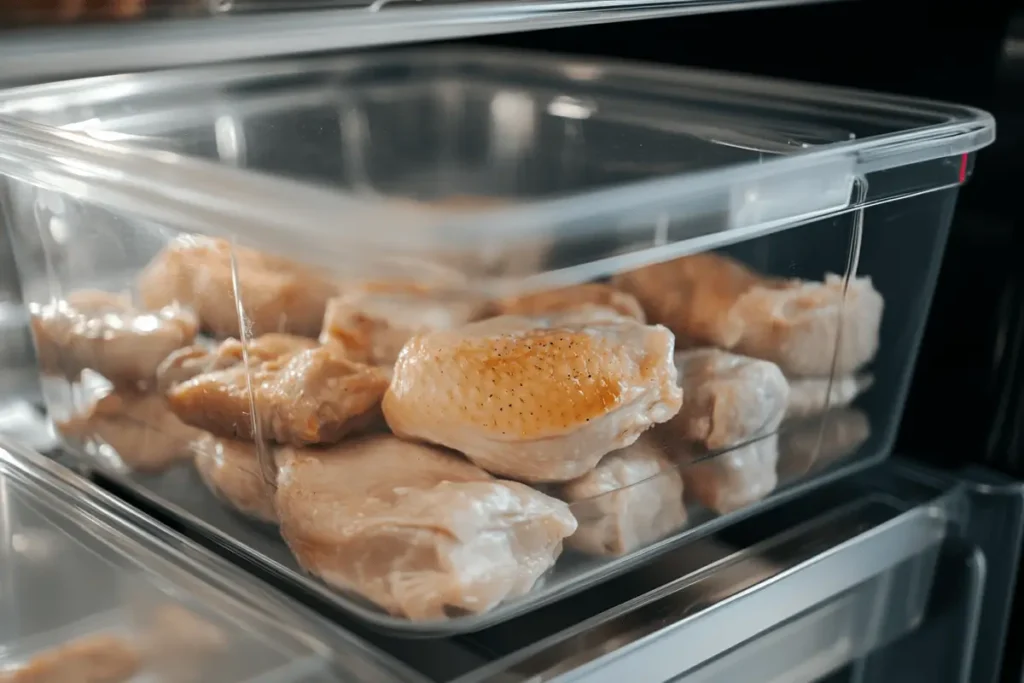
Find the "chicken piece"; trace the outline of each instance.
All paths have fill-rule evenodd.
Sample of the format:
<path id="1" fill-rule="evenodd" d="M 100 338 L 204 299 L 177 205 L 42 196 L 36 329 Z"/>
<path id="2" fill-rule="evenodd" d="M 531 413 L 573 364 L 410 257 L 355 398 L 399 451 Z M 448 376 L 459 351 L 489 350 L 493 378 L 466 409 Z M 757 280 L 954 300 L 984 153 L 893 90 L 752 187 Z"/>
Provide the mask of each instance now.
<path id="1" fill-rule="evenodd" d="M 867 441 L 871 434 L 870 422 L 866 414 L 859 410 L 851 408 L 835 408 L 826 413 L 812 417 L 787 421 L 780 432 L 780 457 L 778 471 L 781 480 L 790 481 L 808 472 L 850 455 L 856 451 Z"/>
<path id="2" fill-rule="evenodd" d="M 787 419 L 805 417 L 821 413 L 829 409 L 847 407 L 873 384 L 873 378 L 869 375 L 859 375 L 833 378 L 823 377 L 793 378 L 789 380 L 789 401 L 786 414 Z"/>
<path id="3" fill-rule="evenodd" d="M 687 494 L 693 496 L 701 505 L 720 514 L 726 514 L 746 507 L 764 498 L 776 488 L 778 481 L 776 470 L 779 454 L 779 435 L 774 433 L 724 452 L 704 457 L 708 453 L 699 448 L 684 454 L 682 458 L 694 461 L 682 466 L 681 472 Z"/>
<path id="4" fill-rule="evenodd" d="M 202 329 L 219 338 L 240 337 L 237 311 L 232 276 L 232 246 L 224 240 L 189 239 L 171 245 L 156 256 L 140 275 L 138 286 L 141 299 L 148 307 L 155 308 L 177 302 L 194 310 L 198 316 Z M 279 331 L 314 338 L 319 334 L 327 301 L 337 294 L 337 284 L 303 265 L 238 246 L 234 250 L 239 292 L 252 337 Z"/>
<path id="5" fill-rule="evenodd" d="M 536 317 L 576 310 L 590 306 L 607 308 L 625 317 L 633 319 L 641 323 L 646 322 L 644 311 L 635 297 L 605 284 L 589 283 L 505 299 L 494 303 L 495 315 L 518 315 Z"/>
<path id="6" fill-rule="evenodd" d="M 137 622 L 141 625 L 140 646 L 147 672 L 152 672 L 154 680 L 163 683 L 205 683 L 216 669 L 210 666 L 210 660 L 224 653 L 229 647 L 229 637 L 222 629 L 184 606 L 172 602 L 153 605 L 138 605 Z"/>
<path id="7" fill-rule="evenodd" d="M 497 480 L 455 454 L 403 441 L 389 435 L 372 435 L 323 450 L 282 449 L 276 500 L 282 535 L 301 565 L 333 586 L 358 593 L 390 613 L 416 620 L 442 619 L 457 613 L 483 613 L 505 600 L 527 593 L 560 555 L 563 540 L 574 532 L 577 525 L 566 504 L 519 483 Z"/>
<path id="8" fill-rule="evenodd" d="M 274 504 L 275 489 L 272 481 L 268 482 L 263 474 L 256 446 L 252 443 L 221 439 L 206 434 L 193 444 L 195 466 L 202 480 L 215 495 L 237 511 L 263 522 L 276 523 L 277 516 Z"/>
<path id="9" fill-rule="evenodd" d="M 111 635 L 93 635 L 80 638 L 46 651 L 34 657 L 25 664 L 12 670 L 0 671 L 0 683 L 119 683 L 130 680 L 139 672 L 141 665 L 140 655 L 134 646 L 124 638 Z"/>
<path id="10" fill-rule="evenodd" d="M 437 330 L 445 330 L 460 326 L 477 317 L 483 309 L 483 302 L 469 297 L 447 296 L 421 288 L 387 289 L 364 286 L 332 299 L 328 303 L 320 339 L 321 344 L 337 343 L 351 360 L 372 365 L 393 365 L 405 343 L 414 335 Z"/>
<path id="11" fill-rule="evenodd" d="M 126 392 L 112 392 L 95 401 L 84 414 L 56 424 L 59 431 L 66 437 L 96 441 L 112 449 L 129 470 L 147 473 L 159 472 L 192 456 L 191 445 L 203 432 L 181 422 L 169 409 L 161 396 L 153 394 L 138 394 Z"/>
<path id="12" fill-rule="evenodd" d="M 657 540 L 679 529 L 685 524 L 687 516 L 683 498 L 683 482 L 677 467 L 663 456 L 659 444 L 645 436 L 629 447 L 606 455 L 594 470 L 580 478 L 559 487 L 558 497 L 571 503 L 571 509 L 579 524 L 576 533 L 567 540 L 568 546 L 591 554 L 619 556 Z"/>
<path id="13" fill-rule="evenodd" d="M 846 282 L 839 275 L 827 274 L 823 283 L 765 277 L 720 254 L 704 253 L 650 266 L 616 276 L 612 283 L 638 298 L 650 321 L 668 326 L 684 346 L 714 346 L 777 363 L 787 376 L 830 376 L 834 364 L 836 375 L 852 375 L 877 353 L 884 301 L 867 276 Z"/>
<path id="14" fill-rule="evenodd" d="M 675 353 L 675 361 L 684 395 L 683 405 L 678 415 L 661 429 L 666 436 L 698 443 L 711 450 L 719 450 L 740 444 L 776 430 L 785 416 L 789 395 L 789 386 L 780 369 L 773 363 L 714 349 L 699 349 Z"/>
<path id="15" fill-rule="evenodd" d="M 160 392 L 165 393 L 175 386 L 201 374 L 222 370 L 242 365 L 244 356 L 242 342 L 230 337 L 214 348 L 202 344 L 198 344 L 180 349 L 167 356 L 157 369 L 157 385 Z M 260 363 L 277 359 L 304 350 L 313 349 L 319 346 L 315 340 L 288 334 L 269 333 L 250 340 L 247 352 L 251 362 Z"/>
<path id="16" fill-rule="evenodd" d="M 186 423 L 222 437 L 251 441 L 255 438 L 299 446 L 334 443 L 350 433 L 373 426 L 380 418 L 380 403 L 389 382 L 387 370 L 350 362 L 328 347 L 318 347 L 263 362 L 250 363 L 250 372 L 240 365 L 199 375 L 170 389 L 167 394 L 168 403 L 176 415 Z M 254 404 L 257 416 L 255 434 L 251 411 Z"/>
<path id="17" fill-rule="evenodd" d="M 41 23 L 139 18 L 146 10 L 146 0 L 0 0 L 0 23 Z"/>
<path id="18" fill-rule="evenodd" d="M 419 335 L 409 341 L 399 357 L 383 405 L 386 420 L 397 436 L 423 440 L 455 448 L 488 472 L 527 482 L 559 482 L 578 478 L 593 469 L 604 454 L 631 445 L 643 431 L 676 415 L 682 401 L 672 357 L 674 338 L 667 329 L 623 319 L 589 324 L 578 320 L 562 325 L 557 318 L 547 320 L 502 316 L 452 330 Z"/>
<path id="19" fill-rule="evenodd" d="M 195 316 L 175 305 L 168 305 L 154 312 L 139 311 L 127 297 L 102 291 L 82 290 L 71 294 L 67 299 L 44 305 L 30 305 L 40 367 L 44 373 L 61 375 L 76 382 L 84 369 L 90 369 L 103 376 L 115 386 L 139 389 L 153 379 L 158 365 L 170 352 L 193 342 L 198 326 Z"/>

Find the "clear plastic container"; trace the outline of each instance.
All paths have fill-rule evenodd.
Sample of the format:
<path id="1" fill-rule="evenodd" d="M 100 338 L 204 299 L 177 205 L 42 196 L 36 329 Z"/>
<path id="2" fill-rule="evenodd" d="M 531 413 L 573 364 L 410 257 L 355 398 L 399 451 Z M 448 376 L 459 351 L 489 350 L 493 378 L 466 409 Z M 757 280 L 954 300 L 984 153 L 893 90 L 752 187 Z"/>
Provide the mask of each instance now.
<path id="1" fill-rule="evenodd" d="M 264 607 L 278 609 L 274 614 L 218 589 L 216 581 L 207 581 L 210 569 L 153 540 L 87 500 L 78 492 L 0 443 L 0 570 L 5 586 L 0 595 L 0 679 L 6 682 L 87 680 L 111 683 L 123 681 L 264 681 L 320 683 L 337 680 L 329 645 L 294 625 L 298 617 L 269 601 Z"/>
<path id="2" fill-rule="evenodd" d="M 652 555 L 890 453 L 959 186 L 971 175 L 975 151 L 993 140 L 995 124 L 984 112 L 951 105 L 703 72 L 490 52 L 422 51 L 94 79 L 8 91 L 0 100 L 0 168 L 8 179 L 6 205 L 51 413 L 67 443 L 100 470 L 254 560 L 381 627 L 433 633 L 478 629 L 621 572 Z M 460 450 L 468 460 L 413 440 Z"/>

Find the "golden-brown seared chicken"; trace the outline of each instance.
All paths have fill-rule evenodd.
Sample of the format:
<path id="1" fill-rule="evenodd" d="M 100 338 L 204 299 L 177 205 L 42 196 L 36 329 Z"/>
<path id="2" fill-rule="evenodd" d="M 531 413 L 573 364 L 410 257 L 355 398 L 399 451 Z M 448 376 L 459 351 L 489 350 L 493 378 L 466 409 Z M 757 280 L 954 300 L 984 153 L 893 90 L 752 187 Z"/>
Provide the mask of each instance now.
<path id="1" fill-rule="evenodd" d="M 98 399 L 84 414 L 56 424 L 59 431 L 67 437 L 97 441 L 108 446 L 115 451 L 124 465 L 131 470 L 142 472 L 158 472 L 191 457 L 192 442 L 202 435 L 201 431 L 182 423 L 169 409 L 160 395 L 115 392 Z"/>
<path id="2" fill-rule="evenodd" d="M 451 330 L 413 337 L 400 354 L 383 406 L 388 424 L 397 435 L 444 445 L 460 451 L 488 472 L 528 482 L 570 481 L 589 472 L 605 454 L 632 444 L 644 430 L 677 414 L 682 399 L 672 358 L 673 336 L 667 329 L 624 319 L 561 324 L 557 318 L 541 319 L 502 316 Z"/>
<path id="3" fill-rule="evenodd" d="M 193 444 L 196 468 L 202 480 L 215 495 L 237 511 L 261 521 L 272 523 L 277 521 L 274 499 L 275 492 L 273 484 L 264 477 L 255 444 L 246 442 L 217 438 L 206 434 Z"/>
<path id="4" fill-rule="evenodd" d="M 40 306 L 31 304 L 32 321 L 41 371 L 50 374 L 61 374 L 74 382 L 85 369 L 93 370 L 118 387 L 137 388 L 153 380 L 158 365 L 169 353 L 192 342 L 197 332 L 197 322 L 194 315 L 172 304 L 151 313 L 136 309 L 127 297 L 103 291 L 83 290 L 71 294 L 67 299 Z"/>
<path id="5" fill-rule="evenodd" d="M 219 370 L 223 370 L 243 364 L 244 357 L 247 352 L 250 362 L 260 363 L 277 359 L 303 350 L 314 349 L 320 345 L 314 340 L 289 334 L 269 333 L 250 340 L 247 350 L 243 348 L 242 342 L 233 338 L 225 340 L 215 347 L 202 344 L 198 344 L 182 348 L 170 354 L 162 361 L 157 369 L 157 385 L 160 391 L 165 393 L 173 387 L 198 375 Z"/>
<path id="6" fill-rule="evenodd" d="M 610 309 L 620 315 L 644 323 L 645 319 L 644 311 L 635 297 L 605 284 L 597 283 L 589 283 L 500 300 L 494 303 L 495 315 L 516 315 L 539 317 L 595 306 Z"/>
<path id="7" fill-rule="evenodd" d="M 249 440 L 257 438 L 282 444 L 303 445 L 335 443 L 348 434 L 371 426 L 379 420 L 381 399 L 388 385 L 388 372 L 382 369 L 351 362 L 329 347 L 317 347 L 263 362 L 251 362 L 248 374 L 245 366 L 240 364 L 229 368 L 198 375 L 171 388 L 167 393 L 168 405 L 184 422 L 222 437 Z M 250 414 L 253 403 L 258 417 L 256 434 Z"/>
<path id="8" fill-rule="evenodd" d="M 240 337 L 237 311 L 232 278 L 232 246 L 225 241 L 191 238 L 171 245 L 158 254 L 140 275 L 138 286 L 142 301 L 149 307 L 155 308 L 177 302 L 195 311 L 203 329 L 219 338 Z M 250 333 L 254 336 L 272 332 L 290 333 L 315 338 L 319 333 L 327 301 L 337 293 L 337 284 L 307 267 L 243 247 L 234 247 L 234 262 L 237 266 L 237 280 L 242 306 L 250 323 Z"/>
<path id="9" fill-rule="evenodd" d="M 861 394 L 873 384 L 873 378 L 869 375 L 824 378 L 792 378 L 789 380 L 790 392 L 786 418 L 798 418 L 817 414 L 830 409 L 847 407 Z"/>
<path id="10" fill-rule="evenodd" d="M 789 397 L 789 386 L 780 369 L 773 363 L 714 349 L 699 349 L 676 353 L 675 361 L 684 395 L 683 405 L 678 415 L 661 429 L 666 445 L 674 439 L 696 442 L 709 449 L 715 450 L 737 445 L 776 430 L 785 416 Z"/>
<path id="11" fill-rule="evenodd" d="M 574 532 L 577 524 L 564 503 L 521 484 L 497 480 L 455 454 L 403 441 L 386 434 L 351 440 L 330 449 L 282 449 L 276 501 L 283 536 L 301 565 L 331 585 L 358 593 L 393 614 L 419 620 L 440 619 L 457 613 L 483 613 L 501 602 L 526 593 L 556 561 L 564 539 Z"/>
<path id="12" fill-rule="evenodd" d="M 30 659 L 27 663 L 12 670 L 0 671 L 0 683 L 123 683 L 133 678 L 141 669 L 141 657 L 135 646 L 123 637 L 102 634 L 83 637 L 46 651 Z"/>
<path id="13" fill-rule="evenodd" d="M 601 555 L 621 555 L 659 539 L 681 528 L 685 524 L 687 516 L 683 498 L 683 483 L 677 467 L 665 457 L 656 441 L 645 435 L 628 448 L 606 455 L 595 469 L 582 477 L 559 487 L 557 496 L 571 503 L 571 509 L 579 524 L 576 533 L 567 540 L 567 545 L 580 551 Z"/>
<path id="14" fill-rule="evenodd" d="M 483 310 L 483 302 L 467 296 L 447 295 L 421 288 L 361 286 L 329 301 L 320 338 L 321 344 L 338 344 L 344 351 L 345 356 L 355 361 L 375 365 L 392 365 L 406 342 L 416 334 L 458 327 L 477 317 Z"/>
<path id="15" fill-rule="evenodd" d="M 681 472 L 687 493 L 708 509 L 724 514 L 744 508 L 764 498 L 774 490 L 778 482 L 776 467 L 779 455 L 778 448 L 779 437 L 776 432 L 767 436 L 698 461 L 682 465 Z M 694 459 L 706 455 L 705 451 L 697 449 L 688 454 L 682 454 L 681 460 Z"/>
<path id="16" fill-rule="evenodd" d="M 675 332 L 683 346 L 714 346 L 777 363 L 788 376 L 827 376 L 832 373 L 833 358 L 837 375 L 851 375 L 873 358 L 877 350 L 884 301 L 867 276 L 845 282 L 842 277 L 827 273 L 823 282 L 770 278 L 759 274 L 726 257 L 712 253 L 704 253 L 646 267 L 616 276 L 613 284 L 638 297 L 650 321 L 666 325 Z"/>

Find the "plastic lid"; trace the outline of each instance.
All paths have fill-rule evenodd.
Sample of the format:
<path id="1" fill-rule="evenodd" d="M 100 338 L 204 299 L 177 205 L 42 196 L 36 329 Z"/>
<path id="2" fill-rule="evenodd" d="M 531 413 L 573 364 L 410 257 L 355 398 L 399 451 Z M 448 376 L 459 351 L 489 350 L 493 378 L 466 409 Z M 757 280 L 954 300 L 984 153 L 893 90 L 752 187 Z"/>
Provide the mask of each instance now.
<path id="1" fill-rule="evenodd" d="M 96 675 L 88 680 L 127 681 L 146 674 L 163 681 L 214 681 L 232 683 L 247 681 L 323 682 L 336 680 L 328 645 L 298 627 L 298 617 L 264 594 L 259 595 L 267 611 L 221 589 L 226 577 L 236 591 L 244 591 L 248 582 L 219 574 L 216 569 L 150 538 L 68 485 L 70 473 L 62 472 L 39 456 L 0 443 L 0 638 L 0 681 L 15 683 L 24 680 L 67 680 L 67 671 Z"/>
<path id="2" fill-rule="evenodd" d="M 958 185 L 969 174 L 967 155 L 994 140 L 994 120 L 981 110 L 920 100 L 701 71 L 486 51 L 432 50 L 107 77 L 7 91 L 0 98 L 0 133 L 0 171 L 20 181 L 157 227 L 224 237 L 335 270 L 370 271 L 378 277 L 423 275 L 427 264 L 453 264 L 473 276 L 475 287 L 497 293 L 571 283 L 737 242 L 864 206 Z M 423 203 L 457 194 L 499 197 L 506 203 L 473 206 Z M 950 162 L 941 172 L 894 173 L 941 158 Z M 527 258 L 532 251 L 549 254 L 543 264 Z"/>

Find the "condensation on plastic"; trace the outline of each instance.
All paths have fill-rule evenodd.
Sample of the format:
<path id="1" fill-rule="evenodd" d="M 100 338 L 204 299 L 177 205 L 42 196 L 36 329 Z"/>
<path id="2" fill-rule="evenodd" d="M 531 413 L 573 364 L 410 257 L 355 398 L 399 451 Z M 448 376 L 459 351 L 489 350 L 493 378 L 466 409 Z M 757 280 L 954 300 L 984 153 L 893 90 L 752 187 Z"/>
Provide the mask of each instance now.
<path id="1" fill-rule="evenodd" d="M 562 556 L 534 587 L 512 580 L 494 608 L 410 622 L 306 577 L 271 528 L 266 541 L 224 541 L 361 617 L 390 628 L 434 633 L 477 629 L 600 580 L 680 543 L 889 453 L 958 188 L 972 169 L 972 152 L 992 139 L 992 119 L 980 112 L 946 105 L 696 72 L 490 53 L 423 52 L 405 54 L 98 79 L 18 90 L 0 97 L 0 170 L 9 178 L 7 203 L 26 300 L 32 313 L 49 409 L 68 442 L 95 465 L 146 494 L 173 485 L 220 497 L 233 509 L 263 522 L 275 521 L 276 449 L 283 442 L 332 442 L 358 421 L 339 420 L 337 388 L 380 393 L 387 381 L 365 367 L 324 360 L 325 380 L 258 349 L 270 331 L 301 335 L 314 347 L 328 296 L 367 278 L 465 303 L 597 280 L 714 250 L 717 259 L 694 285 L 712 305 L 719 328 L 733 315 L 726 281 L 733 261 L 766 296 L 789 287 L 836 292 L 808 329 L 827 329 L 803 356 L 762 341 L 739 347 L 715 332 L 698 341 L 725 347 L 709 356 L 681 347 L 675 358 L 685 396 L 703 400 L 598 467 L 590 481 L 538 483 L 540 490 L 568 500 L 577 528 Z M 210 346 L 229 337 L 230 387 L 207 385 L 171 402 L 180 422 L 154 390 L 153 371 L 169 350 L 195 344 L 181 361 L 208 362 Z M 850 293 L 868 289 L 884 300 L 884 313 L 866 323 L 848 317 Z M 658 287 L 638 294 L 650 316 L 688 337 L 687 323 L 657 312 Z M 870 351 L 840 375 L 845 340 L 865 337 Z M 754 311 L 745 323 L 774 331 L 780 324 L 773 313 Z M 209 529 L 217 524 L 178 506 L 190 523 Z M 429 317 L 431 298 L 404 314 Z M 538 550 L 541 570 L 552 562 L 553 546 Z M 352 414 L 372 419 L 372 402 Z M 241 441 L 215 443 L 206 431 Z M 482 553 L 472 560 L 499 571 Z"/>

